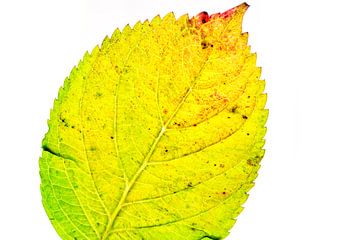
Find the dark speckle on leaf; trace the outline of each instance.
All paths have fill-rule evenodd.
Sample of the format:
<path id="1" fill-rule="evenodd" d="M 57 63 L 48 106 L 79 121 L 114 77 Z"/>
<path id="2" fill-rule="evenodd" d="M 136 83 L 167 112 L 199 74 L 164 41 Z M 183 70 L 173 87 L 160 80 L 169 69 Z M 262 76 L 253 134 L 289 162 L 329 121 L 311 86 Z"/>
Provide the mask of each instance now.
<path id="1" fill-rule="evenodd" d="M 232 107 L 231 110 L 232 113 L 235 113 L 238 107 L 238 105 L 237 107 L 236 105 Z"/>
<path id="2" fill-rule="evenodd" d="M 252 159 L 248 159 L 247 162 L 248 165 L 252 166 L 256 166 L 256 161 L 250 160 Z"/>
<path id="3" fill-rule="evenodd" d="M 208 46 L 208 44 L 204 41 L 201 43 L 202 49 L 206 49 Z"/>

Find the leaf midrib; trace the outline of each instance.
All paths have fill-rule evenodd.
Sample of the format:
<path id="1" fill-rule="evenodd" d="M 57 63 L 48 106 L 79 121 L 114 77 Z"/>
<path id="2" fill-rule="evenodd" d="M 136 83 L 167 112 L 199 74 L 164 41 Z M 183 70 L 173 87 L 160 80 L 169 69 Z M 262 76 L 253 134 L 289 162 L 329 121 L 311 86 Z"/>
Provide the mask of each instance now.
<path id="1" fill-rule="evenodd" d="M 126 187 L 120 200 L 109 221 L 105 231 L 101 239 L 104 240 L 109 236 L 111 229 L 116 218 L 120 212 L 127 197 L 131 189 L 139 177 L 148 165 L 149 162 L 152 155 L 161 139 L 163 135 L 166 131 L 168 126 L 172 121 L 178 112 L 185 102 L 187 98 L 191 93 L 196 83 L 196 81 L 201 74 L 208 60 L 211 53 L 208 54 L 201 68 L 193 81 L 191 86 L 188 88 L 186 93 L 168 120 L 162 127 L 159 133 L 151 147 L 142 164 L 129 183 Z"/>

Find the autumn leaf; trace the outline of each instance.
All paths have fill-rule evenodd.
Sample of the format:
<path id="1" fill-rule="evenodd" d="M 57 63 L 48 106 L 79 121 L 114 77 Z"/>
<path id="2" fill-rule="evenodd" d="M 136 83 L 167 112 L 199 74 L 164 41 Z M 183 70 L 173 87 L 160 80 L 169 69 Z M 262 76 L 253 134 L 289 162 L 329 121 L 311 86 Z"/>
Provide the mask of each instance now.
<path id="1" fill-rule="evenodd" d="M 268 112 L 264 108 L 267 96 L 263 94 L 264 82 L 260 80 L 260 68 L 256 67 L 256 55 L 251 52 L 247 42 L 248 34 L 241 31 L 242 18 L 248 6 L 244 3 L 223 13 L 210 15 L 203 12 L 192 18 L 185 15 L 177 19 L 170 13 L 161 19 L 158 15 L 151 21 L 139 22 L 132 28 L 127 26 L 121 31 L 117 29 L 110 38 L 106 38 L 100 47 L 95 47 L 91 54 L 86 53 L 82 61 L 72 71 L 60 90 L 48 123 L 49 129 L 43 141 L 43 151 L 40 160 L 41 190 L 44 207 L 54 227 L 62 239 L 182 240 L 219 239 L 225 238 L 241 210 L 256 177 L 264 151 L 265 124 Z"/>

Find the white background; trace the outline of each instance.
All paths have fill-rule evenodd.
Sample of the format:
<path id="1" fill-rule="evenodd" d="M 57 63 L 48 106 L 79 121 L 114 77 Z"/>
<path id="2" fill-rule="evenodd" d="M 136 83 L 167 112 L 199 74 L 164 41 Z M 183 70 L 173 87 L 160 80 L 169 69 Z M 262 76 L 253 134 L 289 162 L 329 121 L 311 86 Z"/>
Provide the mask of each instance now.
<path id="1" fill-rule="evenodd" d="M 360 5 L 359 1 L 301 0 L 249 0 L 250 7 L 244 20 L 244 31 L 249 31 L 252 50 L 258 52 L 258 65 L 263 67 L 262 77 L 267 80 L 268 106 L 270 110 L 266 147 L 267 151 L 254 189 L 228 240 L 317 240 L 360 239 L 360 95 Z M 42 208 L 39 188 L 38 159 L 41 152 L 40 145 L 47 128 L 46 121 L 59 87 L 72 68 L 82 57 L 86 50 L 90 50 L 117 27 L 121 28 L 127 23 L 133 25 L 136 21 L 173 11 L 179 16 L 187 12 L 192 15 L 204 10 L 210 13 L 223 11 L 239 4 L 236 0 L 221 1 L 217 0 L 101 0 L 64 0 L 60 1 L 42 0 L 0 1 L 0 187 L 0 239 L 59 239 Z"/>

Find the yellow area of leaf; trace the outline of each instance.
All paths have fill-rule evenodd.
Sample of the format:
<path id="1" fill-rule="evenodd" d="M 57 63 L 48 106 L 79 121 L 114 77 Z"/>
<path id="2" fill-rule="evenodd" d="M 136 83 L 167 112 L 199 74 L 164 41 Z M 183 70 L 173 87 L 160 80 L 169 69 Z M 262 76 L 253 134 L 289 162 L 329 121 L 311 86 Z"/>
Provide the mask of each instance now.
<path id="1" fill-rule="evenodd" d="M 172 12 L 161 19 L 158 15 L 151 22 L 138 23 L 132 28 L 126 26 L 121 33 L 118 29 L 90 54 L 85 54 L 84 58 L 71 73 L 60 90 L 49 120 L 49 130 L 43 141 L 43 153 L 40 159 L 41 189 L 45 209 L 58 234 L 64 239 L 182 240 L 221 239 L 227 236 L 239 213 L 256 176 L 260 161 L 264 153 L 263 149 L 267 112 L 264 108 L 267 96 L 263 94 L 264 81 L 259 80 L 260 68 L 256 67 L 256 55 L 251 53 L 247 43 L 248 35 L 241 30 L 242 18 L 248 6 L 243 4 L 222 14 L 217 14 L 209 17 L 204 12 L 191 19 L 185 15 L 176 20 Z"/>

